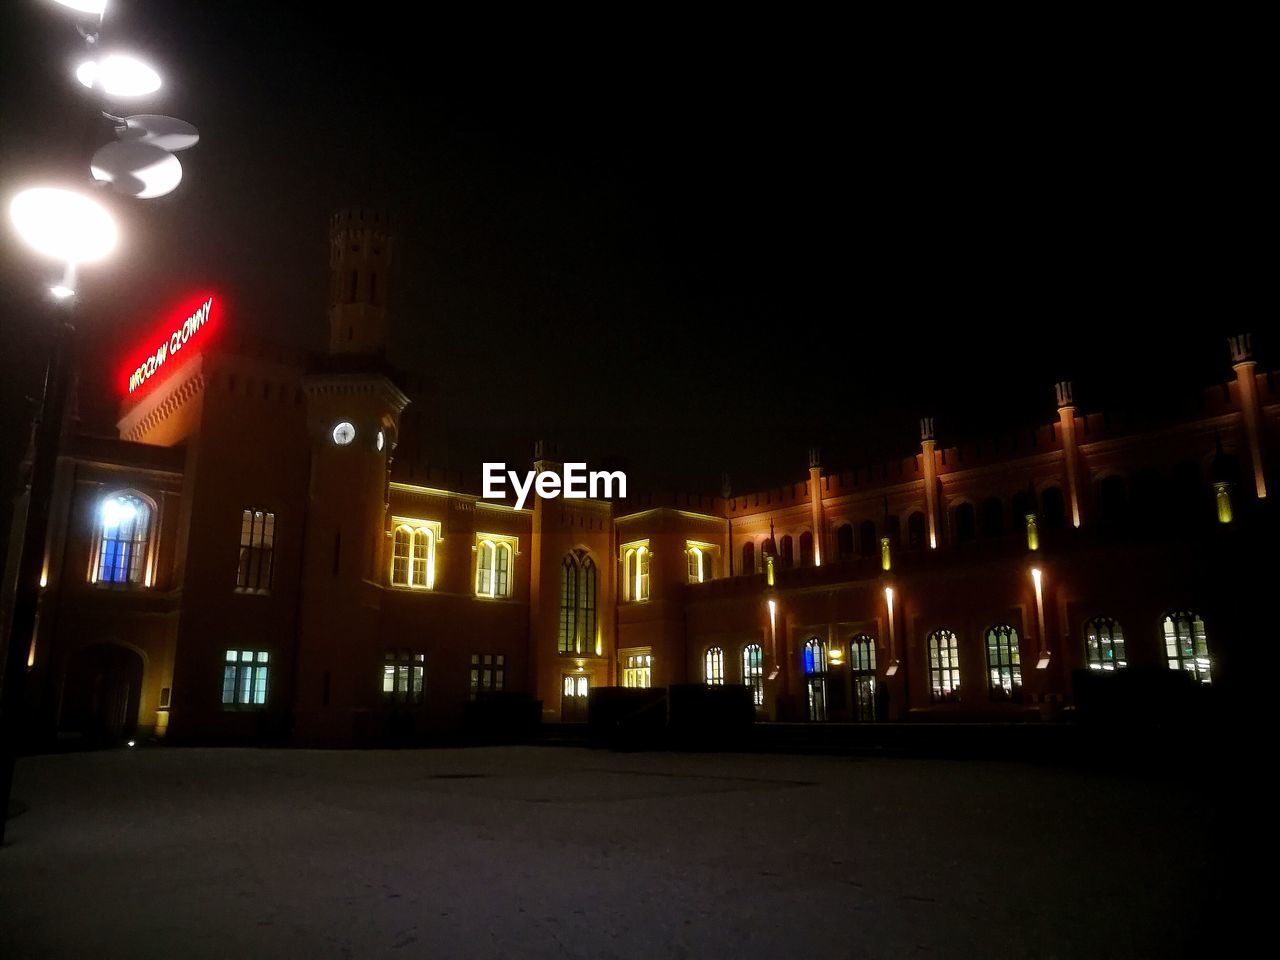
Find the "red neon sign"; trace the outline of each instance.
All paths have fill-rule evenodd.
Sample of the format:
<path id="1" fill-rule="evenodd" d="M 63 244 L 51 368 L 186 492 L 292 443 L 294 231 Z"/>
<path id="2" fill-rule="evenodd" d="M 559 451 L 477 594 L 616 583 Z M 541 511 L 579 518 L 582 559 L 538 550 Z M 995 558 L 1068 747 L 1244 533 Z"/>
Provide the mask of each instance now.
<path id="1" fill-rule="evenodd" d="M 135 354 L 122 374 L 122 384 L 126 396 L 134 396 L 155 378 L 159 378 L 166 365 L 177 363 L 182 352 L 207 339 L 208 327 L 220 317 L 220 302 L 209 294 L 202 294 L 184 303 L 153 338 L 146 341 L 146 353 L 139 356 Z"/>

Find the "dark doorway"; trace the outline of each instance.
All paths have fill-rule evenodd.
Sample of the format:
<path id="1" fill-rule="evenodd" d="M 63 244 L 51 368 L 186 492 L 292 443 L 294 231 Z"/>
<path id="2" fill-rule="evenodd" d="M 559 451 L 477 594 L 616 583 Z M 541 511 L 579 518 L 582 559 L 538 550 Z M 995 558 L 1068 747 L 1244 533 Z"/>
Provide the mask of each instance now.
<path id="1" fill-rule="evenodd" d="M 120 742 L 133 736 L 136 731 L 143 674 L 143 659 L 131 649 L 116 644 L 102 643 L 84 648 L 75 655 L 68 669 L 61 710 L 60 731 L 78 732 L 86 743 L 105 745 Z"/>

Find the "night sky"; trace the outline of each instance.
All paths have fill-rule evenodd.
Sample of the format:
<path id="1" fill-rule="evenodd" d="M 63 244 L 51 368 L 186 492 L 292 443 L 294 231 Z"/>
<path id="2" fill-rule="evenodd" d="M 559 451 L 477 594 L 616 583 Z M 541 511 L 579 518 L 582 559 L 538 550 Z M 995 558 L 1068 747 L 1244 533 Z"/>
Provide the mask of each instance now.
<path id="1" fill-rule="evenodd" d="M 166 306 L 198 286 L 224 292 L 235 325 L 308 348 L 324 345 L 328 214 L 350 204 L 387 210 L 396 224 L 398 258 L 392 294 L 394 361 L 429 378 L 435 462 L 477 476 L 481 460 L 527 461 L 534 439 L 554 440 L 569 459 L 624 457 L 639 485 L 717 493 L 726 469 L 738 491 L 802 478 L 809 444 L 820 444 L 834 469 L 914 450 L 918 415 L 933 413 L 943 442 L 1049 419 L 1054 380 L 1069 375 L 1085 408 L 1158 408 L 1227 376 L 1225 335 L 1250 329 L 1265 363 L 1274 304 L 1257 305 L 1275 191 L 1256 186 L 1270 150 L 1244 91 L 1264 88 L 1243 57 L 1201 76 L 1179 58 L 1162 65 L 1119 41 L 1074 48 L 1068 57 L 1030 48 L 1015 57 L 819 22 L 743 24 L 653 21 L 449 25 L 376 3 L 310 11 L 300 4 L 113 2 L 103 44 L 145 52 L 167 80 L 159 95 L 120 106 L 120 113 L 167 113 L 197 124 L 203 142 L 181 156 L 186 179 L 167 199 L 114 203 L 126 233 L 114 259 L 82 279 L 83 423 L 108 432 L 116 416 L 99 380 Z M 5 208 L 14 189 L 49 172 L 88 177 L 84 130 L 90 106 L 69 76 L 81 46 L 70 17 L 50 2 L 14 0 L 0 12 L 0 190 Z M 17 244 L 6 216 L 0 247 L 0 493 L 11 494 L 28 412 L 42 373 L 48 317 L 38 296 L 51 271 Z"/>

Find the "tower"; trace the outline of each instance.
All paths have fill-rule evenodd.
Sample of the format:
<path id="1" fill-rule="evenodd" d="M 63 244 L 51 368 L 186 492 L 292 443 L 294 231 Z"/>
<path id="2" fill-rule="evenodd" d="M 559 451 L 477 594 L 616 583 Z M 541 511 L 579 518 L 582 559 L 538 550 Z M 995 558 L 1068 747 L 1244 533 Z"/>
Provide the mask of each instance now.
<path id="1" fill-rule="evenodd" d="M 385 351 L 388 331 L 386 296 L 390 269 L 392 240 L 387 217 L 381 213 L 357 208 L 336 213 L 330 220 L 330 293 L 329 298 L 330 354 L 382 355 Z"/>

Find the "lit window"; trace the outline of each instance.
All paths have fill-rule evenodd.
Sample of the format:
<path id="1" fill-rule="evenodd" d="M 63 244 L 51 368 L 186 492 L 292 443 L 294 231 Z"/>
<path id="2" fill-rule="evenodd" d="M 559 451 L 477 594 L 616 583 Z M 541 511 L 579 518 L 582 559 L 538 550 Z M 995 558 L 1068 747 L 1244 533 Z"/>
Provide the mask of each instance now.
<path id="1" fill-rule="evenodd" d="M 992 700 L 1008 700 L 1020 698 L 1022 683 L 1020 663 L 1019 637 L 1016 629 L 1008 625 L 998 625 L 989 629 L 986 635 L 989 688 Z"/>
<path id="2" fill-rule="evenodd" d="M 138 496 L 130 493 L 112 494 L 102 500 L 99 509 L 97 560 L 93 568 L 93 582 L 107 584 L 138 585 L 147 580 L 147 566 L 149 558 L 151 518 L 152 512 L 150 504 Z"/>
<path id="3" fill-rule="evenodd" d="M 223 706 L 261 706 L 265 704 L 267 690 L 269 653 L 265 651 L 227 650 L 225 656 L 222 700 Z"/>
<path id="4" fill-rule="evenodd" d="M 827 666 L 826 643 L 817 637 L 812 637 L 804 644 L 804 670 L 806 677 L 808 700 L 808 715 L 810 720 L 821 721 L 826 720 L 826 684 Z"/>
<path id="5" fill-rule="evenodd" d="M 435 548 L 439 533 L 438 522 L 413 521 L 399 522 L 394 531 L 390 579 L 393 586 L 427 589 L 434 587 L 435 569 Z"/>
<path id="6" fill-rule="evenodd" d="M 504 686 L 504 655 L 496 654 L 472 654 L 470 670 L 470 697 L 473 701 L 482 693 L 502 690 Z"/>
<path id="7" fill-rule="evenodd" d="M 687 548 L 688 567 L 688 583 L 700 583 L 704 581 L 703 557 L 703 553 L 701 549 L 695 546 L 691 546 Z"/>
<path id="8" fill-rule="evenodd" d="M 759 644 L 750 644 L 743 648 L 742 657 L 743 683 L 751 689 L 753 702 L 758 707 L 764 704 L 763 674 L 763 662 L 762 649 Z"/>
<path id="9" fill-rule="evenodd" d="M 1085 626 L 1086 657 L 1088 668 L 1092 670 L 1109 671 L 1120 669 L 1126 666 L 1125 642 L 1120 624 L 1112 618 L 1099 616 L 1089 620 Z"/>
<path id="10" fill-rule="evenodd" d="M 646 544 L 628 545 L 623 548 L 624 565 L 623 592 L 625 600 L 632 602 L 647 601 L 650 596 L 650 552 Z"/>
<path id="11" fill-rule="evenodd" d="M 486 534 L 478 534 L 476 576 L 476 592 L 479 597 L 504 598 L 511 596 L 511 590 L 514 549 L 514 541 L 508 538 L 503 538 Z"/>
<path id="12" fill-rule="evenodd" d="M 625 656 L 622 674 L 623 686 L 630 688 L 650 688 L 652 680 L 652 656 L 648 654 L 637 654 Z"/>
<path id="13" fill-rule="evenodd" d="M 941 629 L 929 634 L 928 646 L 931 700 L 936 703 L 954 701 L 959 700 L 960 675 L 957 637 L 951 630 Z"/>
<path id="14" fill-rule="evenodd" d="M 387 652 L 384 658 L 383 683 L 382 690 L 384 700 L 388 702 L 418 705 L 423 702 L 424 684 L 424 655 L 401 652 L 397 653 Z"/>
<path id="15" fill-rule="evenodd" d="M 242 513 L 242 524 L 236 586 L 241 590 L 257 592 L 268 592 L 271 586 L 275 520 L 274 513 L 260 510 L 245 509 Z"/>
<path id="16" fill-rule="evenodd" d="M 724 685 L 724 653 L 721 647 L 712 647 L 705 653 L 705 682 L 709 685 Z"/>
<path id="17" fill-rule="evenodd" d="M 850 668 L 853 684 L 855 719 L 869 721 L 876 720 L 876 651 L 874 639 L 866 634 L 857 634 L 849 640 L 850 660 Z"/>
<path id="18" fill-rule="evenodd" d="M 1192 677 L 1206 686 L 1211 682 L 1211 664 L 1204 621 L 1196 612 L 1183 610 L 1172 612 L 1163 618 L 1163 628 L 1168 662 L 1170 669 L 1187 671 Z"/>
<path id="19" fill-rule="evenodd" d="M 558 651 L 562 654 L 600 655 L 600 646 L 596 624 L 596 564 L 585 550 L 574 550 L 565 555 L 561 567 L 561 588 Z"/>

